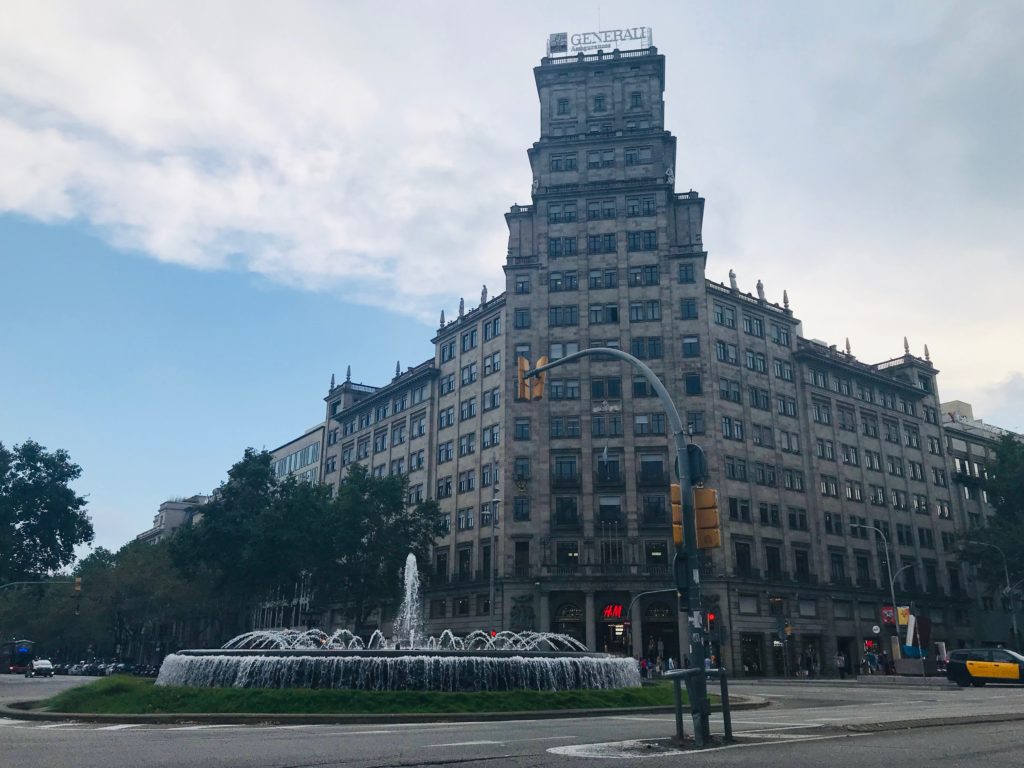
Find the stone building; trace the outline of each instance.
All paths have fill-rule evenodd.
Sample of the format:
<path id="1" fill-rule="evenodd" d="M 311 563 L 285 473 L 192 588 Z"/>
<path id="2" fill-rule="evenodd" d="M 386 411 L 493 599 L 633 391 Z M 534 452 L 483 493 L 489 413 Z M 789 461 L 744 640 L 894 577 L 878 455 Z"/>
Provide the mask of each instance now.
<path id="1" fill-rule="evenodd" d="M 272 466 L 275 477 L 279 480 L 289 477 L 295 477 L 301 481 L 315 483 L 320 481 L 321 459 L 325 425 L 320 423 L 304 431 L 302 435 L 272 450 Z"/>
<path id="2" fill-rule="evenodd" d="M 837 649 L 856 661 L 872 641 L 890 592 L 884 533 L 893 557 L 896 598 L 930 620 L 931 639 L 956 647 L 976 639 L 968 618 L 967 579 L 957 567 L 951 541 L 957 526 L 934 365 L 910 352 L 878 364 L 861 362 L 845 349 L 806 338 L 784 292 L 781 305 L 769 299 L 759 280 L 753 293 L 708 279 L 702 229 L 705 200 L 692 190 L 676 193 L 676 140 L 664 127 L 665 58 L 653 48 L 544 59 L 534 72 L 540 105 L 540 137 L 527 152 L 533 175 L 531 205 L 513 205 L 506 215 L 509 232 L 504 293 L 440 323 L 431 358 L 379 388 L 345 382 L 328 393 L 323 480 L 335 485 L 350 462 L 364 462 L 377 474 L 409 473 L 412 500 L 433 495 L 450 515 L 450 529 L 426 564 L 429 629 L 549 629 L 574 635 L 595 650 L 679 657 L 680 622 L 670 574 L 672 552 L 668 497 L 673 460 L 665 415 L 644 380 L 620 361 L 592 357 L 550 372 L 543 401 L 514 401 L 517 357 L 556 359 L 582 348 L 621 348 L 644 360 L 665 383 L 685 418 L 692 440 L 704 448 L 723 516 L 723 548 L 710 551 L 701 566 L 709 606 L 716 614 L 714 653 L 739 674 L 786 674 L 805 667 L 833 671 Z M 491 562 L 495 578 L 494 605 L 490 599 Z"/>

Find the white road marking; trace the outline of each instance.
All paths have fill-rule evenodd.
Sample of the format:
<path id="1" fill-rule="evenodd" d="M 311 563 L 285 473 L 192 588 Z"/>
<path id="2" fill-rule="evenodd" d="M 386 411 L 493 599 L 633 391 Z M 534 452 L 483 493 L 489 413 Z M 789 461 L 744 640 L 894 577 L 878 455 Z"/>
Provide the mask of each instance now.
<path id="1" fill-rule="evenodd" d="M 777 744 L 837 739 L 842 738 L 853 738 L 871 734 L 839 734 L 835 735 L 799 737 L 766 742 L 760 741 L 744 744 L 731 744 L 694 750 L 666 749 L 650 755 L 635 751 L 631 752 L 627 751 L 631 748 L 635 750 L 642 749 L 646 744 L 655 743 L 657 739 L 646 739 L 616 742 L 609 742 L 548 748 L 546 752 L 565 756 L 596 759 L 639 759 L 686 755 L 697 756 L 714 751 L 755 747 L 762 747 Z"/>
<path id="2" fill-rule="evenodd" d="M 428 747 L 445 747 L 466 746 L 489 745 L 500 745 L 504 743 L 500 741 L 484 740 L 478 740 L 476 741 L 470 741 L 428 745 Z"/>
<path id="3" fill-rule="evenodd" d="M 11 719 L 5 718 L 0 718 L 0 726 L 6 726 L 15 725 L 19 723 L 19 721 Z"/>
<path id="4" fill-rule="evenodd" d="M 110 726 L 100 727 L 93 730 L 101 731 L 114 731 L 135 728 L 141 727 L 142 724 L 119 724 Z"/>
<path id="5" fill-rule="evenodd" d="M 44 729 L 52 729 L 77 725 L 77 723 L 71 722 L 60 722 L 62 723 L 57 723 L 42 725 L 37 727 Z"/>
<path id="6" fill-rule="evenodd" d="M 184 726 L 170 729 L 176 731 L 183 731 L 200 730 L 221 728 L 244 727 L 239 725 L 231 724 L 205 724 L 207 725 Z"/>

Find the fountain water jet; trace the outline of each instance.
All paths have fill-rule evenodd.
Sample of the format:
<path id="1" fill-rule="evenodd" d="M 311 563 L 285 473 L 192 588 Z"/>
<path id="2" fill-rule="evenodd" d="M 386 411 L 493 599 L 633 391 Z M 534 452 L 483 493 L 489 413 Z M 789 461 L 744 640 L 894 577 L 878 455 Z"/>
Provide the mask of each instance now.
<path id="1" fill-rule="evenodd" d="M 588 652 L 584 644 L 567 635 L 545 632 L 500 632 L 493 635 L 479 630 L 460 638 L 447 629 L 436 637 L 423 638 L 418 569 L 414 555 L 409 554 L 404 573 L 404 593 L 390 642 L 378 629 L 365 641 L 345 628 L 329 635 L 321 630 L 272 630 L 247 632 L 228 641 L 221 649 L 180 651 L 165 658 L 156 684 L 203 687 L 281 688 L 285 687 L 454 691 L 531 689 L 544 690 L 635 687 L 641 684 L 635 660 Z"/>

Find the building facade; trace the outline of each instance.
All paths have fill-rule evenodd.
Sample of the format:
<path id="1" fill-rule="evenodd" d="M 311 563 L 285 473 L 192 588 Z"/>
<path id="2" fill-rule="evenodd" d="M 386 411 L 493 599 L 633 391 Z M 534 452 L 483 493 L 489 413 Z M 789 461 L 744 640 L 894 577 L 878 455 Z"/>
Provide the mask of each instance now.
<path id="1" fill-rule="evenodd" d="M 294 477 L 301 481 L 315 483 L 320 481 L 322 465 L 321 457 L 325 435 L 325 425 L 321 423 L 304 431 L 302 435 L 286 443 L 271 451 L 272 463 L 275 479 L 281 480 L 287 477 Z"/>
<path id="2" fill-rule="evenodd" d="M 151 528 L 135 537 L 135 540 L 151 544 L 155 544 L 163 540 L 180 527 L 187 526 L 199 521 L 202 515 L 201 507 L 210 501 L 211 495 L 195 495 L 187 498 L 173 499 L 161 503 Z"/>
<path id="3" fill-rule="evenodd" d="M 934 368 L 929 358 L 905 354 L 880 363 L 864 363 L 845 350 L 806 337 L 783 292 L 781 304 L 769 300 L 759 280 L 754 293 L 707 279 L 702 224 L 705 201 L 695 191 L 676 192 L 676 140 L 664 127 L 665 59 L 654 47 L 640 50 L 544 59 L 534 72 L 540 106 L 540 137 L 527 152 L 533 175 L 532 204 L 513 206 L 506 215 L 509 232 L 504 293 L 439 324 L 433 357 L 378 388 L 345 381 L 328 392 L 322 480 L 335 486 L 351 463 L 364 463 L 376 474 L 409 474 L 411 503 L 430 495 L 449 513 L 449 532 L 437 541 L 426 571 L 429 630 L 530 629 L 566 632 L 599 651 L 679 658 L 681 624 L 670 574 L 672 550 L 668 495 L 673 461 L 665 414 L 646 382 L 621 361 L 593 356 L 550 372 L 542 401 L 515 401 L 517 357 L 557 359 L 582 348 L 621 348 L 644 360 L 664 382 L 709 461 L 709 485 L 720 490 L 724 547 L 709 551 L 700 565 L 708 604 L 716 613 L 715 652 L 729 668 L 745 674 L 791 674 L 799 668 L 832 671 L 837 650 L 855 662 L 873 642 L 890 594 L 890 568 L 899 605 L 912 603 L 934 640 L 955 648 L 979 639 L 970 620 L 969 581 L 956 562 L 952 539 L 960 526 Z"/>

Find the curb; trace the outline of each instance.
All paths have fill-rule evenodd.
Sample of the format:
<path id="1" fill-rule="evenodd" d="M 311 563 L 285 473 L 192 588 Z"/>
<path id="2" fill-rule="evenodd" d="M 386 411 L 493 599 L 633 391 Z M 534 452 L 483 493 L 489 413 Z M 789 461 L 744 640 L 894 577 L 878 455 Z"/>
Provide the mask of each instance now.
<path id="1" fill-rule="evenodd" d="M 120 723 L 176 724 L 183 723 L 234 724 L 248 725 L 270 723 L 301 724 L 380 724 L 469 722 L 544 719 L 562 719 L 621 715 L 670 714 L 675 712 L 674 706 L 589 709 L 544 710 L 509 712 L 459 713 L 320 714 L 228 713 L 136 714 L 61 713 L 32 709 L 40 700 L 13 703 L 0 706 L 0 716 L 21 720 Z M 735 695 L 731 710 L 736 711 L 759 709 L 770 706 L 770 702 L 760 697 L 745 695 Z M 711 708 L 713 712 L 721 712 L 721 707 L 717 705 Z"/>
<path id="2" fill-rule="evenodd" d="M 989 715 L 967 715 L 959 717 L 935 718 L 872 723 L 862 723 L 837 726 L 850 732 L 867 733 L 960 725 L 1001 723 L 1005 722 L 1024 721 L 1024 713 L 1005 713 Z"/>

